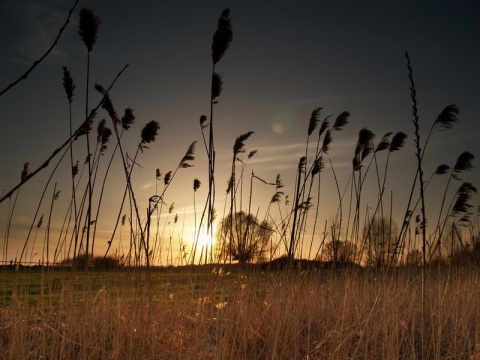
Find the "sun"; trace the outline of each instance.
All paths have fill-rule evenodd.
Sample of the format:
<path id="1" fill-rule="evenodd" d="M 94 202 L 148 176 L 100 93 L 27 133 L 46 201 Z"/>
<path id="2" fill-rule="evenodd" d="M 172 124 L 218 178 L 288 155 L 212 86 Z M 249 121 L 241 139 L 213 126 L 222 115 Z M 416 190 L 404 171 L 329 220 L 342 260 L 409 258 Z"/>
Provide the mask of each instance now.
<path id="1" fill-rule="evenodd" d="M 201 247 L 199 248 L 206 247 L 211 248 L 211 246 L 215 243 L 215 239 L 211 236 L 204 233 L 202 233 L 199 235 L 197 247 Z"/>
<path id="2" fill-rule="evenodd" d="M 197 240 L 196 247 L 197 249 L 208 248 L 212 248 L 215 243 L 215 234 L 213 234 L 213 236 L 208 233 L 206 228 L 202 227 L 199 234 L 198 235 L 198 239 L 196 239 L 197 235 L 197 234 L 194 235 L 192 239 L 192 243 L 195 247 L 195 243 Z M 194 232 L 195 234 L 195 230 L 193 230 Z"/>

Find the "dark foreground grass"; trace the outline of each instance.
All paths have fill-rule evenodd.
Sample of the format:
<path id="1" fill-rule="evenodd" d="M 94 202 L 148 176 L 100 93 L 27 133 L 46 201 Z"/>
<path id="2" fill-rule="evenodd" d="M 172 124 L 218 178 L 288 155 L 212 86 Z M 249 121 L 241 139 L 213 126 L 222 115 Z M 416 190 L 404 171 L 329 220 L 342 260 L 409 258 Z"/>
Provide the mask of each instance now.
<path id="1" fill-rule="evenodd" d="M 421 271 L 416 268 L 382 270 L 366 269 L 337 269 L 281 271 L 242 271 L 238 269 L 211 266 L 194 269 L 165 269 L 148 274 L 144 271 L 80 272 L 26 270 L 2 273 L 2 306 L 0 312 L 1 358 L 110 359 L 302 359 L 418 359 L 421 353 Z M 428 269 L 428 286 L 426 290 L 427 356 L 433 359 L 477 359 L 480 355 L 480 276 L 475 268 Z"/>

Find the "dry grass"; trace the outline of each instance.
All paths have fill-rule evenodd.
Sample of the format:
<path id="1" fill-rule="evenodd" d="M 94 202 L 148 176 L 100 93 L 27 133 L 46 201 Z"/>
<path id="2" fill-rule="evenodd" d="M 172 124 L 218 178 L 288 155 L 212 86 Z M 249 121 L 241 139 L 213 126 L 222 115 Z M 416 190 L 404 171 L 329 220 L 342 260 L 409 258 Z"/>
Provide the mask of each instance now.
<path id="1" fill-rule="evenodd" d="M 68 275 L 60 284 L 54 298 L 47 291 L 33 303 L 20 294 L 12 296 L 12 301 L 1 309 L 0 318 L 1 357 L 9 359 L 72 359 L 347 359 L 418 359 L 421 351 L 421 275 L 418 269 L 396 269 L 387 274 L 379 270 L 267 273 L 181 274 L 153 277 L 151 293 L 144 275 L 118 274 L 102 281 L 85 278 L 80 282 Z M 427 358 L 472 359 L 479 355 L 480 333 L 480 276 L 475 269 L 432 270 L 428 273 L 427 304 Z"/>

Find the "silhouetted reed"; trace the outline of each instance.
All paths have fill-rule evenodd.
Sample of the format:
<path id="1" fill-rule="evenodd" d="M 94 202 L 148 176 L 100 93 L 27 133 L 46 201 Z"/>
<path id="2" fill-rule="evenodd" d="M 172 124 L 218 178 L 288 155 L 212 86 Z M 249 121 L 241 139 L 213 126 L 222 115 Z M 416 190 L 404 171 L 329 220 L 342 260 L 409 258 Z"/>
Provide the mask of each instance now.
<path id="1" fill-rule="evenodd" d="M 75 242 L 73 258 L 73 263 L 75 263 L 77 244 L 78 246 L 78 226 L 77 222 L 78 214 L 77 210 L 76 194 L 75 177 L 78 172 L 78 160 L 76 165 L 74 165 L 73 150 L 73 143 L 69 144 L 70 152 L 70 165 L 72 169 L 71 176 L 71 193 L 73 212 L 74 219 L 73 230 L 74 242 Z M 73 131 L 72 106 L 73 99 L 75 86 L 73 79 L 69 70 L 64 65 L 63 70 L 63 84 L 66 94 L 67 99 L 69 104 L 69 134 L 71 138 L 73 135 Z"/>
<path id="2" fill-rule="evenodd" d="M 17 190 L 15 194 L 15 198 L 9 207 L 9 211 L 7 217 L 5 233 L 4 242 L 3 257 L 6 264 L 7 258 L 7 251 L 9 247 L 9 240 L 11 227 L 15 210 L 19 195 L 20 191 L 21 190 Z M 22 182 L 28 176 L 29 172 L 29 163 L 25 162 L 22 169 L 20 178 Z"/>
<path id="3" fill-rule="evenodd" d="M 447 130 L 451 129 L 458 120 L 459 109 L 457 105 L 454 104 L 446 106 L 442 111 L 437 117 L 431 126 L 422 149 L 421 159 L 423 159 L 426 150 L 428 146 L 429 140 L 433 132 L 437 128 L 441 130 Z M 397 244 L 403 240 L 406 230 L 410 222 L 412 213 L 411 205 L 412 199 L 415 189 L 419 174 L 418 168 L 413 181 L 403 221 L 402 222 L 402 226 L 399 233 Z M 408 66 L 409 72 L 412 66 Z M 421 194 L 419 198 L 421 202 Z"/>
<path id="4" fill-rule="evenodd" d="M 158 192 L 149 198 L 149 203 L 147 211 L 147 219 L 145 232 L 147 235 L 146 241 L 148 250 L 150 247 L 150 240 L 149 236 L 150 232 L 151 217 L 154 211 L 159 209 L 158 205 L 164 205 L 164 197 L 166 192 L 177 173 L 179 169 L 185 169 L 193 166 L 190 162 L 195 160 L 196 140 L 190 144 L 190 145 L 174 171 L 167 172 L 164 177 L 164 187 L 162 193 Z M 159 217 L 161 213 L 161 210 L 157 212 L 157 226 L 154 247 L 152 253 L 152 259 L 156 256 L 159 228 Z M 197 179 L 194 183 L 194 190 L 198 189 L 200 183 Z M 161 174 L 157 168 L 156 177 L 158 180 Z M 161 252 L 161 243 L 163 236 L 163 231 L 160 239 L 160 243 L 159 247 Z M 168 212 L 171 213 L 173 207 L 173 203 Z M 171 247 L 169 251 L 173 251 Z"/>
<path id="5" fill-rule="evenodd" d="M 90 73 L 90 55 L 97 40 L 98 36 L 98 29 L 101 22 L 99 17 L 94 15 L 93 10 L 84 8 L 82 7 L 80 14 L 79 28 L 78 33 L 82 39 L 87 49 L 87 60 L 86 81 L 85 114 L 86 118 L 89 118 L 89 95 Z M 88 191 L 87 214 L 87 226 L 86 235 L 85 256 L 87 260 L 89 258 L 90 234 L 90 230 L 92 218 L 92 196 L 93 192 L 92 187 L 92 167 L 90 155 L 90 149 L 89 130 L 86 133 L 86 140 L 88 164 Z M 88 269 L 88 260 L 86 263 Z"/>
<path id="6" fill-rule="evenodd" d="M 217 28 L 213 36 L 212 47 L 212 60 L 213 64 L 212 69 L 210 111 L 209 136 L 207 153 L 209 166 L 209 187 L 206 205 L 207 209 L 207 231 L 211 236 L 213 233 L 213 221 L 215 210 L 215 158 L 213 108 L 214 104 L 218 103 L 217 99 L 220 95 L 223 88 L 223 81 L 221 76 L 215 71 L 217 63 L 221 60 L 230 46 L 232 40 L 233 34 L 230 15 L 230 11 L 228 8 L 223 10 L 217 24 Z M 201 119 L 201 124 L 202 130 L 206 119 Z"/>
<path id="7" fill-rule="evenodd" d="M 462 172 L 466 171 L 470 171 L 473 167 L 472 162 L 474 159 L 474 155 L 466 150 L 465 152 L 461 153 L 457 159 L 455 164 L 451 170 L 447 164 L 437 169 L 437 173 L 442 172 L 446 173 L 449 169 L 450 171 L 450 175 L 447 181 L 442 199 L 442 202 L 440 206 L 438 218 L 434 233 L 436 234 L 437 242 L 433 248 L 438 249 L 439 253 L 439 257 L 441 257 L 441 240 L 443 233 L 445 227 L 450 214 L 447 214 L 443 220 L 441 220 L 444 206 L 447 196 L 447 194 L 451 180 L 462 180 L 459 176 Z M 429 258 L 434 255 L 435 251 L 434 249 L 429 257 Z"/>
<path id="8" fill-rule="evenodd" d="M 426 273 L 425 269 L 427 260 L 426 257 L 427 251 L 426 246 L 426 216 L 423 171 L 422 163 L 425 144 L 422 151 L 420 140 L 420 123 L 418 113 L 416 93 L 415 85 L 413 77 L 413 70 L 408 53 L 406 52 L 407 65 L 410 84 L 410 90 L 412 103 L 413 123 L 415 130 L 415 137 L 414 141 L 415 145 L 415 153 L 417 160 L 417 172 L 419 179 L 419 188 L 421 200 L 421 209 L 422 219 L 421 223 L 422 241 L 422 258 L 423 256 L 422 267 L 422 352 L 421 356 L 422 360 L 426 359 L 426 340 L 427 336 L 426 329 Z M 442 117 L 442 121 L 444 121 L 446 117 Z"/>

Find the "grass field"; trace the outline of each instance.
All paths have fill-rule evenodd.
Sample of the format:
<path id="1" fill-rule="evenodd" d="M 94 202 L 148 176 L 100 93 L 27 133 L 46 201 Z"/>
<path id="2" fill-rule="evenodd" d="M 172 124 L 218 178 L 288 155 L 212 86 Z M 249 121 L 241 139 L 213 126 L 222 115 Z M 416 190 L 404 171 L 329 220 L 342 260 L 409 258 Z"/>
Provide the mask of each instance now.
<path id="1" fill-rule="evenodd" d="M 140 271 L 78 273 L 24 269 L 17 272 L 2 271 L 2 305 L 0 319 L 1 357 L 16 359 L 223 359 L 418 359 L 421 351 L 421 271 L 416 268 L 382 270 L 366 269 L 340 269 L 277 271 L 243 271 L 232 268 L 228 271 L 214 265 L 193 269 L 165 269 L 148 273 Z M 428 285 L 426 293 L 427 333 L 427 357 L 433 359 L 480 359 L 480 276 L 474 268 L 431 269 L 427 273 Z"/>

